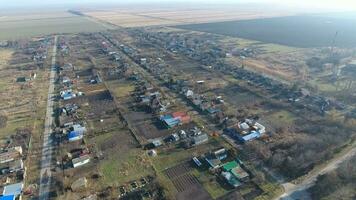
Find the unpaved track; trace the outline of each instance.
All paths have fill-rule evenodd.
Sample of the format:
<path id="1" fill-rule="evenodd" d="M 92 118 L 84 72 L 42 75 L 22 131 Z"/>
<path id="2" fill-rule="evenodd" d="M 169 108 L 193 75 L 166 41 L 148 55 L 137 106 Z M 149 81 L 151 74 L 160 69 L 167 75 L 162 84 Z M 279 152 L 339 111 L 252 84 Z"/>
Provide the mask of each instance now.
<path id="1" fill-rule="evenodd" d="M 55 67 L 56 62 L 57 44 L 57 35 L 54 39 L 54 44 L 52 54 L 52 60 L 50 72 L 49 89 L 48 93 L 47 106 L 46 116 L 45 123 L 43 138 L 42 154 L 41 163 L 40 181 L 39 200 L 45 200 L 49 199 L 49 195 L 51 183 L 51 168 L 52 160 L 53 142 L 51 138 L 53 120 L 53 104 L 55 95 L 54 94 L 54 87 L 56 70 Z"/>
<path id="2" fill-rule="evenodd" d="M 314 185 L 319 175 L 322 175 L 334 170 L 342 163 L 350 159 L 355 155 L 356 155 L 356 148 L 354 145 L 350 150 L 341 156 L 332 160 L 324 167 L 320 170 L 312 174 L 308 175 L 308 177 L 298 184 L 288 183 L 284 183 L 283 186 L 285 190 L 285 192 L 280 196 L 276 199 L 287 200 L 294 200 L 301 199 L 306 200 L 311 199 L 307 191 L 305 190 L 307 189 Z"/>

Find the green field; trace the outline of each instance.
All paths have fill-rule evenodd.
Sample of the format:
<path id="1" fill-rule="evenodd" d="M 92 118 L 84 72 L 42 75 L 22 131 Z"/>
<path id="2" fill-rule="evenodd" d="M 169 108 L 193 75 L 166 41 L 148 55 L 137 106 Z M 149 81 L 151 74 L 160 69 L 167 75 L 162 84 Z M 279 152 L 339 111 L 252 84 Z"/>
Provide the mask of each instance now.
<path id="1" fill-rule="evenodd" d="M 98 23 L 92 21 L 85 17 L 78 16 L 74 15 L 62 16 L 64 15 L 53 15 L 46 18 L 28 17 L 24 19 L 19 15 L 17 19 L 13 17 L 9 19 L 0 19 L 1 26 L 0 27 L 0 40 L 8 40 L 25 38 L 39 36 L 47 35 L 55 33 L 68 33 L 89 32 L 93 32 L 98 31 L 105 30 L 104 26 Z"/>

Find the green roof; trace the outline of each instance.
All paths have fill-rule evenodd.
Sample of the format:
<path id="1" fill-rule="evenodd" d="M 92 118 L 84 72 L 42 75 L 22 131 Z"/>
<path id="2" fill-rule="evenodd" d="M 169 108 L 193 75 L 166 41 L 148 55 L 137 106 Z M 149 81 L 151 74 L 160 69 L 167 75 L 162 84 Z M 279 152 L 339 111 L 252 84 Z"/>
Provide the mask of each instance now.
<path id="1" fill-rule="evenodd" d="M 223 165 L 223 169 L 226 171 L 230 171 L 230 170 L 239 166 L 237 162 L 235 161 L 230 161 L 232 162 L 228 162 Z"/>

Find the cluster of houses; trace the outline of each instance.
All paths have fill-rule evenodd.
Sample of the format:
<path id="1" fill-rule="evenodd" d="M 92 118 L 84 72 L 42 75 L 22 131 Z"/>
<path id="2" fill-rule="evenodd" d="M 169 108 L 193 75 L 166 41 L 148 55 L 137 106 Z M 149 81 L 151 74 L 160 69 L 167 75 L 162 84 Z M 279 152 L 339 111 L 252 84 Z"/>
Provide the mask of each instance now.
<path id="1" fill-rule="evenodd" d="M 192 89 L 190 89 L 187 87 L 183 87 L 181 90 L 181 94 L 182 94 L 197 108 L 203 112 L 206 113 L 214 119 L 218 119 L 220 123 L 225 119 L 222 107 L 224 106 L 224 101 L 222 97 L 223 96 L 217 96 L 213 98 L 209 98 L 204 95 L 195 93 Z"/>
<path id="2" fill-rule="evenodd" d="M 67 44 L 65 40 L 60 40 L 58 43 L 57 47 L 62 55 L 68 55 L 70 50 L 68 45 Z"/>
<path id="3" fill-rule="evenodd" d="M 77 104 L 69 101 L 66 101 L 84 94 L 81 92 L 74 92 L 73 88 L 73 84 L 76 81 L 71 80 L 69 76 L 72 75 L 73 77 L 73 66 L 70 64 L 66 64 L 68 65 L 62 67 L 59 78 L 61 86 L 63 89 L 60 93 L 61 99 L 63 99 L 63 105 L 60 110 L 60 120 L 61 124 L 60 128 L 56 132 L 56 136 L 59 142 L 65 142 L 67 146 L 71 149 L 73 149 L 72 146 L 77 146 L 72 150 L 65 156 L 65 166 L 76 168 L 86 164 L 90 162 L 90 155 L 88 151 L 77 147 L 82 144 L 82 142 L 85 134 L 87 130 L 83 122 L 82 124 L 78 115 L 78 111 L 80 108 Z M 66 46 L 64 49 L 68 49 Z"/>
<path id="4" fill-rule="evenodd" d="M 219 58 L 223 58 L 226 56 L 226 52 L 221 48 L 213 41 L 217 36 L 209 35 L 209 39 L 205 38 L 201 38 L 200 36 L 193 34 L 182 34 L 171 32 L 145 32 L 142 30 L 132 30 L 137 36 L 143 39 L 162 46 L 168 50 L 174 53 L 178 52 L 204 64 L 205 65 L 209 65 L 218 61 Z"/>
<path id="5" fill-rule="evenodd" d="M 266 131 L 265 127 L 261 124 L 252 119 L 246 119 L 242 121 L 241 121 L 234 125 L 230 127 L 225 129 L 225 133 L 231 137 L 243 143 L 246 142 L 259 138 L 264 134 L 266 133 Z"/>
<path id="6" fill-rule="evenodd" d="M 136 100 L 140 106 L 147 108 L 148 111 L 154 113 L 159 113 L 166 112 L 170 104 L 170 102 L 169 102 L 163 98 L 159 90 L 158 90 L 150 84 L 148 82 L 141 80 L 140 76 L 136 75 L 134 75 L 130 77 L 134 79 L 135 79 L 136 86 L 135 91 L 135 96 Z"/>
<path id="7" fill-rule="evenodd" d="M 231 186 L 235 188 L 242 185 L 245 182 L 249 180 L 249 173 L 245 170 L 243 165 L 241 161 L 237 159 L 231 160 L 228 159 L 228 151 L 224 148 L 220 148 L 210 152 L 199 158 L 193 157 L 193 161 L 196 165 L 198 167 L 208 166 L 209 170 L 215 174 L 215 175 L 219 176 L 224 180 Z"/>
<path id="8" fill-rule="evenodd" d="M 83 92 L 78 91 L 74 91 L 72 88 L 74 81 L 73 81 L 67 76 L 61 76 L 61 85 L 63 86 L 63 90 L 60 91 L 60 95 L 61 99 L 65 100 L 69 100 L 75 98 L 75 97 L 84 95 Z"/>
<path id="9" fill-rule="evenodd" d="M 146 148 L 151 149 L 156 148 L 165 144 L 170 144 L 180 142 L 181 146 L 185 148 L 189 148 L 205 143 L 209 140 L 209 138 L 208 134 L 203 132 L 202 130 L 195 126 L 194 127 L 185 129 L 180 129 L 171 134 L 167 136 L 162 138 L 158 138 L 151 140 L 148 141 L 150 142 L 146 147 Z M 155 154 L 155 151 L 151 153 Z"/>
<path id="10" fill-rule="evenodd" d="M 0 200 L 10 200 L 21 199 L 22 191 L 24 186 L 23 182 L 25 178 L 26 173 L 25 172 L 25 168 L 23 160 L 23 150 L 21 146 L 17 146 L 13 147 L 7 148 L 1 150 L 0 155 L 0 172 L 1 186 L 0 188 L 2 196 L 0 196 Z"/>
<path id="11" fill-rule="evenodd" d="M 228 64 L 223 60 L 228 54 L 237 55 L 243 58 L 246 57 L 252 57 L 260 52 L 261 50 L 257 48 L 250 48 L 236 49 L 231 53 L 227 53 L 219 47 L 220 46 L 213 41 L 215 40 L 214 36 L 207 35 L 203 38 L 200 36 L 188 34 L 182 34 L 167 32 L 160 32 L 156 33 L 152 32 L 146 32 L 143 30 L 132 30 L 136 35 L 144 39 L 160 45 L 170 51 L 182 53 L 190 58 L 199 62 L 207 67 L 207 69 L 214 69 L 233 75 L 236 79 L 244 80 L 249 84 L 263 89 L 268 92 L 273 93 L 275 98 L 280 99 L 284 99 L 288 102 L 295 104 L 298 108 L 305 108 L 320 114 L 322 114 L 334 108 L 340 110 L 345 110 L 346 106 L 341 102 L 334 100 L 315 94 L 310 94 L 306 95 L 303 91 L 294 89 L 288 85 L 261 74 L 249 70 L 242 67 L 237 68 Z"/>
<path id="12" fill-rule="evenodd" d="M 81 145 L 83 139 L 85 134 L 87 131 L 86 127 L 84 126 L 80 123 L 71 121 L 71 122 L 64 123 L 61 129 L 61 131 L 59 135 L 60 138 L 64 138 L 64 141 L 67 141 L 69 146 L 72 146 Z M 81 151 L 78 153 L 77 151 L 74 155 L 74 153 L 68 153 L 65 160 L 66 160 L 71 164 L 70 167 L 75 167 L 73 168 L 79 167 L 86 164 L 90 162 L 90 155 L 88 151 Z M 71 115 L 79 108 L 76 104 L 66 104 L 62 109 L 66 116 Z"/>

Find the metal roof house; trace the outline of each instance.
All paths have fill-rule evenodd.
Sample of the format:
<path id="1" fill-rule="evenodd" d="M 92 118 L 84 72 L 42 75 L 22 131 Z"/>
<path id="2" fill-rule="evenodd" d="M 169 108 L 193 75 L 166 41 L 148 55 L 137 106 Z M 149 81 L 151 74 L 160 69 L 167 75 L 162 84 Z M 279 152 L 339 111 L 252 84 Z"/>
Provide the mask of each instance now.
<path id="1" fill-rule="evenodd" d="M 170 128 L 174 127 L 182 123 L 188 123 L 190 120 L 190 116 L 186 114 L 188 113 L 182 112 L 175 112 L 171 114 L 162 115 L 160 118 L 161 122 L 162 120 L 166 126 Z"/>
<path id="2" fill-rule="evenodd" d="M 10 196 L 12 195 L 16 197 L 20 195 L 22 191 L 24 184 L 21 182 L 19 183 L 8 185 L 7 185 L 4 187 L 3 194 L 1 195 L 6 196 Z"/>
<path id="3" fill-rule="evenodd" d="M 176 118 L 172 118 L 174 117 L 171 115 L 163 115 L 165 116 L 161 116 L 160 119 L 161 120 L 162 120 L 167 127 L 171 128 L 176 126 L 180 123 L 180 119 Z"/>
<path id="4" fill-rule="evenodd" d="M 77 158 L 72 159 L 72 163 L 74 168 L 84 165 L 90 162 L 90 157 L 87 153 L 86 155 L 81 156 Z"/>
<path id="5" fill-rule="evenodd" d="M 70 133 L 69 131 L 67 138 L 68 136 L 68 139 L 70 142 L 79 140 L 83 138 L 84 132 L 76 131 L 71 131 Z"/>
<path id="6" fill-rule="evenodd" d="M 192 141 L 194 145 L 198 145 L 208 141 L 208 135 L 204 133 L 193 137 L 192 140 Z"/>
<path id="7" fill-rule="evenodd" d="M 0 200 L 15 200 L 16 198 L 16 196 L 14 195 L 4 195 L 6 196 L 2 196 L 1 195 Z"/>
<path id="8" fill-rule="evenodd" d="M 238 135 L 238 139 L 242 142 L 246 142 L 260 137 L 261 135 L 262 134 L 258 131 L 251 131 L 249 134 L 245 135 Z"/>
<path id="9" fill-rule="evenodd" d="M 13 161 L 21 157 L 22 153 L 22 147 L 20 146 L 16 146 L 18 147 L 9 148 L 11 149 L 6 149 L 6 151 L 0 153 L 0 163 L 5 163 Z"/>
<path id="10" fill-rule="evenodd" d="M 236 188 L 241 185 L 242 185 L 241 183 L 232 173 L 228 172 L 222 172 L 221 175 L 229 184 L 235 188 Z"/>
<path id="11" fill-rule="evenodd" d="M 245 181 L 249 176 L 249 174 L 243 169 L 241 167 L 236 161 L 230 161 L 232 162 L 225 163 L 222 168 L 224 172 L 230 172 L 234 177 L 240 181 Z"/>

